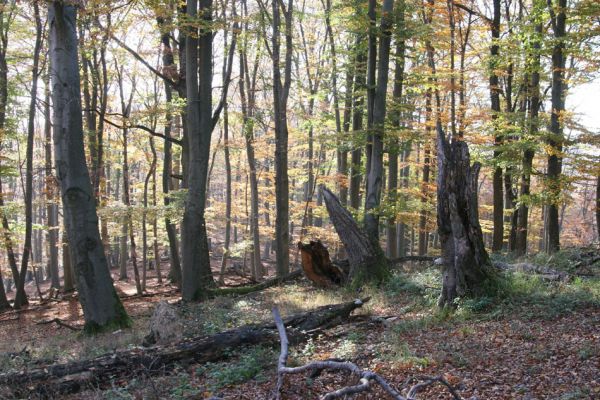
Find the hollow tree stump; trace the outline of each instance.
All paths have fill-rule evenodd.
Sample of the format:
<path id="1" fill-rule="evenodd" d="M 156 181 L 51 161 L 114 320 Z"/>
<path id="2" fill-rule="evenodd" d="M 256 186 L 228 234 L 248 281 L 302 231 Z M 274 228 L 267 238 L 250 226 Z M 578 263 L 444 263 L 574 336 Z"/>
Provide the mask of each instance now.
<path id="1" fill-rule="evenodd" d="M 335 265 L 331 262 L 329 253 L 326 247 L 319 241 L 310 241 L 309 244 L 298 243 L 298 247 L 301 253 L 302 259 L 302 268 L 307 278 L 313 282 L 316 286 L 323 287 L 329 287 L 333 285 L 339 285 L 345 282 L 347 277 L 345 272 L 339 266 Z"/>
<path id="2" fill-rule="evenodd" d="M 449 142 L 438 121 L 437 132 L 438 160 L 437 195 L 437 211 L 438 229 L 442 250 L 443 278 L 443 288 L 438 302 L 440 306 L 452 306 L 456 298 L 471 294 L 477 294 L 487 279 L 493 276 L 490 260 L 484 246 L 483 237 L 478 214 L 478 200 L 477 195 L 478 185 L 479 163 L 470 164 L 470 156 L 467 143 L 457 137 Z"/>

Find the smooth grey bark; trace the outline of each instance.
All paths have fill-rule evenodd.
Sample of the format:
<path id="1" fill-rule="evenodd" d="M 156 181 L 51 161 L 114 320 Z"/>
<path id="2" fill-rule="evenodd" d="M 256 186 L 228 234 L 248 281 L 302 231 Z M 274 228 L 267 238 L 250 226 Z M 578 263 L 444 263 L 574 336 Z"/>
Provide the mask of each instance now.
<path id="1" fill-rule="evenodd" d="M 54 108 L 53 119 L 56 175 L 60 185 L 63 204 L 63 209 L 79 293 L 79 300 L 83 309 L 86 331 L 94 331 L 111 326 L 128 326 L 130 321 L 115 290 L 110 275 L 100 236 L 94 196 L 84 152 L 82 115 L 76 29 L 76 7 L 57 1 L 49 3 L 48 16 L 51 68 L 52 97 Z"/>
<path id="2" fill-rule="evenodd" d="M 48 229 L 47 233 L 48 249 L 48 264 L 50 272 L 51 282 L 51 286 L 55 288 L 60 288 L 58 257 L 59 228 L 58 223 L 58 206 L 56 196 L 56 180 L 53 173 L 52 164 L 52 133 L 50 103 L 50 89 L 49 84 L 50 64 L 48 67 L 48 76 L 46 81 L 44 114 L 45 122 L 44 130 L 45 138 L 44 148 L 45 152 L 45 178 L 46 214 Z"/>
<path id="3" fill-rule="evenodd" d="M 372 138 L 372 147 L 370 168 L 368 173 L 365 208 L 365 230 L 369 238 L 374 241 L 379 241 L 379 213 L 377 209 L 380 205 L 383 180 L 383 151 L 384 125 L 386 113 L 386 104 L 390 53 L 391 33 L 393 22 L 394 0 L 384 0 L 382 10 L 378 56 L 377 86 L 374 94 L 373 105 Z"/>
<path id="4" fill-rule="evenodd" d="M 282 2 L 272 1 L 272 43 L 271 47 L 272 55 L 274 111 L 276 148 L 275 149 L 275 175 L 276 219 L 275 223 L 276 245 L 276 260 L 277 276 L 282 277 L 289 273 L 289 240 L 290 236 L 289 223 L 289 192 L 288 169 L 288 141 L 287 104 L 291 82 L 292 56 L 293 50 L 292 46 L 293 0 L 289 0 L 286 8 Z M 282 6 L 285 22 L 285 52 L 283 82 L 281 78 L 280 61 L 281 52 L 280 39 L 281 11 Z"/>
<path id="5" fill-rule="evenodd" d="M 205 219 L 206 188 L 212 131 L 212 31 L 205 26 L 198 32 L 198 28 L 187 28 L 185 48 L 186 66 L 186 91 L 187 95 L 186 112 L 186 119 L 188 135 L 187 144 L 189 157 L 188 180 L 188 191 L 182 225 L 182 265 L 183 269 L 182 296 L 183 300 L 190 301 L 201 299 L 206 295 L 205 289 L 215 285 L 211 270 Z M 201 0 L 199 19 L 210 25 L 212 20 L 212 0 Z M 198 16 L 198 0 L 188 0 L 186 10 L 188 16 L 193 22 Z"/>

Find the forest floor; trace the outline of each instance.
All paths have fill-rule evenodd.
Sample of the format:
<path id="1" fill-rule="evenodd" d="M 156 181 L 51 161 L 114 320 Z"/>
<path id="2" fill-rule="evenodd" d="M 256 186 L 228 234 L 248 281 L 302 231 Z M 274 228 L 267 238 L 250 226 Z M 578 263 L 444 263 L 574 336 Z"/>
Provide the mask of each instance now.
<path id="1" fill-rule="evenodd" d="M 568 282 L 548 282 L 538 277 L 514 273 L 506 277 L 494 297 L 460 301 L 453 313 L 439 311 L 435 306 L 440 284 L 439 270 L 424 264 L 407 266 L 382 287 L 365 287 L 360 294 L 342 288 L 333 290 L 316 289 L 303 279 L 289 284 L 242 296 L 217 298 L 198 304 L 182 305 L 172 286 L 158 284 L 151 270 L 147 297 L 135 296 L 133 281 L 114 281 L 134 324 L 132 328 L 89 337 L 56 324 L 35 324 L 55 318 L 77 327 L 84 324 L 77 299 L 67 297 L 41 304 L 32 303 L 28 310 L 0 314 L 0 372 L 24 370 L 31 366 L 89 358 L 115 350 L 139 346 L 148 329 L 148 321 L 157 302 L 164 299 L 178 306 L 184 319 L 186 336 L 215 333 L 245 324 L 271 320 L 270 308 L 276 304 L 284 315 L 313 309 L 319 306 L 369 296 L 373 298 L 349 320 L 290 352 L 290 364 L 299 365 L 312 360 L 341 358 L 377 372 L 398 388 L 418 376 L 442 376 L 455 387 L 463 399 L 600 399 L 600 257 L 593 256 L 593 264 L 583 266 L 576 256 L 583 250 L 571 249 L 551 258 L 538 256 L 531 261 L 579 275 Z M 73 399 L 200 399 L 216 396 L 226 399 L 272 399 L 275 384 L 278 349 L 258 346 L 237 351 L 226 361 L 210 364 L 181 366 L 163 375 L 150 378 L 142 376 L 123 382 L 116 378 L 111 389 L 91 389 L 69 397 Z M 351 383 L 351 377 L 340 373 L 324 373 L 315 380 L 299 375 L 286 377 L 283 395 L 284 399 L 311 399 Z M 451 399 L 449 392 L 436 385 L 419 395 L 424 399 Z M 383 392 L 376 389 L 356 399 L 385 399 Z M 232 285 L 243 283 L 243 278 L 231 273 L 225 283 Z"/>

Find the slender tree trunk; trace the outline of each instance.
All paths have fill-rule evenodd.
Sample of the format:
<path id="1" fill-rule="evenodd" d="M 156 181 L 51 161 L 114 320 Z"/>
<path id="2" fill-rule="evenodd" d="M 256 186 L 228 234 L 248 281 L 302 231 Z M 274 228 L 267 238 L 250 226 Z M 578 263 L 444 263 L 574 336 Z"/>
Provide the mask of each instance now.
<path id="1" fill-rule="evenodd" d="M 277 276 L 282 277 L 289 273 L 289 193 L 288 170 L 288 137 L 287 114 L 287 104 L 291 82 L 292 54 L 292 32 L 293 0 L 288 0 L 287 6 L 283 11 L 285 22 L 285 42 L 284 79 L 282 83 L 280 65 L 280 39 L 281 9 L 283 4 L 276 1 L 272 2 L 272 53 L 274 110 L 276 146 L 275 151 L 275 174 L 276 218 L 275 227 L 276 233 L 276 256 Z"/>
<path id="2" fill-rule="evenodd" d="M 45 124 L 44 128 L 45 138 L 45 176 L 46 208 L 48 231 L 47 230 L 48 251 L 48 262 L 51 279 L 51 286 L 55 288 L 60 288 L 59 270 L 58 263 L 58 247 L 59 237 L 58 214 L 58 206 L 56 196 L 56 179 L 54 176 L 52 168 L 52 133 L 50 103 L 50 89 L 49 84 L 50 66 L 48 66 L 48 76 L 46 82 L 44 114 Z"/>
<path id="3" fill-rule="evenodd" d="M 495 162 L 493 176 L 493 234 L 492 251 L 497 252 L 501 251 L 503 246 L 504 226 L 504 219 L 503 214 L 504 210 L 503 197 L 503 174 L 498 160 L 502 152 L 496 148 L 502 145 L 503 139 L 498 126 L 498 118 L 501 110 L 500 105 L 500 86 L 498 76 L 496 72 L 499 61 L 499 46 L 501 11 L 501 0 L 493 0 L 493 19 L 491 25 L 492 43 L 490 49 L 490 74 L 489 81 L 492 117 L 492 122 L 495 132 L 495 141 L 494 160 Z"/>
<path id="4" fill-rule="evenodd" d="M 77 51 L 76 24 L 76 7 L 58 1 L 49 3 L 48 17 L 50 33 L 50 55 L 51 63 L 54 67 L 51 74 L 54 111 L 53 124 L 54 128 L 55 164 L 63 201 L 63 208 L 68 236 L 73 249 L 72 254 L 78 283 L 79 299 L 83 309 L 86 331 L 93 331 L 112 326 L 129 326 L 130 321 L 113 286 L 99 233 L 98 220 L 90 177 L 85 161 L 81 112 L 79 73 Z"/>
<path id="5" fill-rule="evenodd" d="M 36 38 L 33 59 L 31 97 L 29 109 L 27 145 L 26 154 L 26 173 L 24 201 L 25 205 L 25 235 L 19 280 L 16 284 L 16 294 L 14 303 L 14 307 L 18 309 L 28 304 L 27 296 L 24 288 L 29 258 L 32 253 L 32 217 L 33 210 L 32 203 L 33 181 L 33 151 L 35 132 L 35 120 L 38 82 L 39 78 L 39 64 L 42 41 L 43 28 L 39 10 L 39 4 L 35 1 L 33 4 L 36 29 Z"/>
<path id="6" fill-rule="evenodd" d="M 130 188 L 130 179 L 128 153 L 128 128 L 124 127 L 122 130 L 122 136 L 123 178 L 123 202 L 126 207 L 127 211 L 123 227 L 124 236 L 129 235 L 129 239 L 130 257 L 134 272 L 134 278 L 136 286 L 136 290 L 138 294 L 143 294 L 137 261 L 137 254 L 135 238 L 131 213 Z M 134 79 L 132 82 L 132 86 L 129 98 L 127 102 L 124 95 L 123 68 L 117 68 L 118 76 L 118 80 L 122 114 L 124 119 L 129 118 L 133 101 L 133 96 L 136 84 Z M 126 266 L 126 262 L 122 261 L 121 265 L 126 267 L 121 272 L 125 272 L 125 279 L 127 273 Z M 127 125 L 124 122 L 123 126 Z"/>
<path id="7" fill-rule="evenodd" d="M 565 58 L 566 14 L 567 0 L 556 0 L 556 8 L 553 3 L 548 3 L 552 13 L 552 24 L 555 39 L 552 54 L 552 80 L 551 101 L 552 107 L 549 130 L 550 134 L 547 142 L 551 149 L 547 163 L 547 180 L 550 202 L 547 208 L 547 223 L 546 228 L 548 237 L 547 252 L 554 253 L 560 249 L 559 207 L 561 193 L 562 155 L 563 147 L 563 124 L 561 120 L 565 107 Z"/>
<path id="8" fill-rule="evenodd" d="M 357 35 L 355 46 L 358 52 L 355 63 L 355 79 L 353 89 L 352 126 L 353 136 L 356 138 L 359 134 L 362 135 L 364 114 L 364 94 L 366 78 L 366 56 L 364 50 L 361 50 L 362 35 Z M 350 199 L 350 206 L 355 210 L 360 209 L 360 189 L 362 178 L 362 174 L 361 170 L 362 164 L 362 145 L 359 140 L 353 144 L 353 149 L 351 153 L 351 162 L 350 185 L 349 193 Z"/>
<path id="9" fill-rule="evenodd" d="M 394 0 L 384 0 L 382 11 L 382 15 L 380 28 L 381 32 L 381 38 L 379 42 L 378 56 L 379 60 L 377 78 L 377 87 L 374 96 L 373 107 L 371 167 L 368 174 L 365 207 L 365 230 L 370 239 L 376 242 L 379 240 L 379 212 L 377 209 L 380 205 L 383 180 L 383 151 L 384 125 L 386 113 L 386 105 L 391 37 L 391 33 L 393 22 L 392 14 L 393 14 Z"/>
<path id="10" fill-rule="evenodd" d="M 401 124 L 401 113 L 403 85 L 405 62 L 405 43 L 403 39 L 399 39 L 396 46 L 393 97 L 394 110 L 392 114 L 392 126 L 399 131 Z M 397 137 L 392 137 L 390 141 L 388 152 L 389 156 L 389 163 L 388 186 L 389 201 L 394 207 L 395 211 L 398 198 L 398 182 L 399 168 L 398 161 L 400 153 L 400 144 Z M 394 214 L 387 220 L 387 256 L 392 259 L 398 257 L 398 225 Z M 404 5 L 402 0 L 399 5 L 398 18 L 398 23 L 403 30 L 404 18 Z"/>
<path id="11" fill-rule="evenodd" d="M 524 152 L 522 162 L 522 170 L 520 182 L 520 191 L 519 196 L 521 200 L 519 205 L 518 216 L 516 240 L 516 255 L 521 256 L 525 255 L 527 251 L 528 225 L 529 207 L 528 202 L 524 200 L 530 195 L 531 174 L 533 166 L 534 150 L 535 142 L 538 136 L 539 123 L 538 119 L 540 106 L 540 54 L 542 29 L 542 25 L 538 22 L 535 27 L 535 31 L 533 41 L 533 49 L 531 57 L 531 78 L 529 83 L 529 108 L 530 106 L 528 128 L 529 132 L 528 145 Z"/>

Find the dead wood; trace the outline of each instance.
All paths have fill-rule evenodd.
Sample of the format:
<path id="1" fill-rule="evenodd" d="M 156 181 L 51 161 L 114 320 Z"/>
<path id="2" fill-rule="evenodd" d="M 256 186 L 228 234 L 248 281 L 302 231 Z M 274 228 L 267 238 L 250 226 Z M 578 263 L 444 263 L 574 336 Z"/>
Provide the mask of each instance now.
<path id="1" fill-rule="evenodd" d="M 455 400 L 461 400 L 461 398 L 451 385 L 441 377 L 421 377 L 419 382 L 410 388 L 406 397 L 393 387 L 381 376 L 377 373 L 359 368 L 356 364 L 347 361 L 337 360 L 330 360 L 311 362 L 305 365 L 297 367 L 286 367 L 289 348 L 289 342 L 284 322 L 281 318 L 277 306 L 273 310 L 273 315 L 279 336 L 281 349 L 278 361 L 278 377 L 276 389 L 276 398 L 280 399 L 286 374 L 294 374 L 310 372 L 312 376 L 318 376 L 322 370 L 328 370 L 347 371 L 358 379 L 358 383 L 354 385 L 350 385 L 328 393 L 321 397 L 322 400 L 331 400 L 369 391 L 374 381 L 392 398 L 396 400 L 415 400 L 418 392 L 426 387 L 436 383 L 440 383 L 447 387 Z"/>
<path id="2" fill-rule="evenodd" d="M 277 327 L 272 322 L 260 325 L 249 325 L 213 335 L 191 338 L 169 345 L 118 351 L 87 360 L 60 364 L 47 365 L 12 373 L 0 374 L 0 387 L 6 388 L 17 397 L 55 398 L 61 394 L 78 392 L 90 388 L 104 387 L 119 380 L 125 381 L 139 374 L 152 375 L 172 369 L 175 365 L 212 362 L 226 358 L 231 355 L 232 350 L 249 345 L 266 344 L 273 345 L 277 343 Z M 330 326 L 334 326 L 346 320 L 352 311 L 362 306 L 368 299 L 321 307 L 313 311 L 299 314 L 286 318 L 285 325 L 290 329 L 292 342 L 298 343 Z"/>
<path id="3" fill-rule="evenodd" d="M 347 278 L 347 273 L 340 267 L 332 263 L 327 248 L 319 241 L 311 241 L 307 244 L 297 243 L 302 257 L 302 267 L 305 275 L 310 280 L 318 287 L 329 287 L 333 285 L 339 285 L 345 282 Z"/>
<path id="4" fill-rule="evenodd" d="M 348 257 L 350 269 L 349 276 L 349 280 L 384 280 L 388 273 L 388 265 L 387 260 L 377 242 L 370 239 L 364 231 L 359 226 L 348 210 L 341 204 L 339 200 L 331 191 L 324 187 L 321 188 L 323 196 L 330 219 L 338 235 L 346 250 Z"/>
<path id="5" fill-rule="evenodd" d="M 241 295 L 247 294 L 255 292 L 264 290 L 282 283 L 293 280 L 302 276 L 302 270 L 296 270 L 291 272 L 285 276 L 281 278 L 277 277 L 269 279 L 257 284 L 253 285 L 246 285 L 242 286 L 212 289 L 209 292 L 211 296 Z"/>
<path id="6" fill-rule="evenodd" d="M 539 275 L 542 279 L 552 281 L 567 281 L 571 279 L 571 275 L 566 272 L 557 270 L 544 266 L 537 265 L 528 263 L 524 263 L 510 264 L 502 262 L 495 262 L 493 265 L 497 268 L 504 271 L 521 272 L 529 274 L 534 274 Z"/>
<path id="7" fill-rule="evenodd" d="M 81 327 L 77 327 L 69 324 L 63 321 L 58 318 L 52 318 L 54 319 L 38 321 L 35 323 L 38 325 L 42 325 L 55 323 L 58 325 L 74 331 L 78 331 L 82 329 Z"/>

